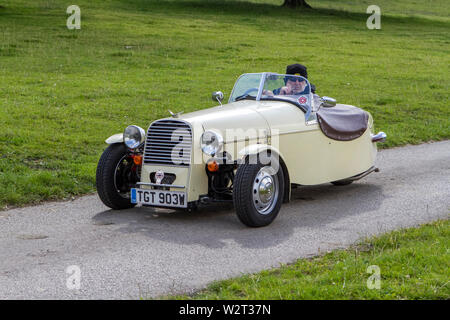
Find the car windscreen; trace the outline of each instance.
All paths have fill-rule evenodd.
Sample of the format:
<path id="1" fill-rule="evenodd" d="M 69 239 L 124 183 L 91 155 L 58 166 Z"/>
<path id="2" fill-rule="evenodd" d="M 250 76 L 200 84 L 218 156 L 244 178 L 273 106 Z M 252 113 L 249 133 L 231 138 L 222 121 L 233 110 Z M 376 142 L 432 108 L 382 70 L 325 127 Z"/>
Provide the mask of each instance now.
<path id="1" fill-rule="evenodd" d="M 242 74 L 236 82 L 233 89 L 229 102 L 238 101 L 244 99 L 256 99 L 259 89 L 261 81 L 263 74 L 261 73 L 251 73 L 247 74 Z"/>
<path id="2" fill-rule="evenodd" d="M 309 83 L 307 79 L 301 76 L 293 75 L 267 74 L 265 78 L 263 89 L 262 93 L 261 98 L 267 97 L 280 96 L 285 96 L 296 97 L 303 95 L 308 96 L 311 91 Z"/>
<path id="3" fill-rule="evenodd" d="M 294 100 L 299 104 L 306 105 L 310 102 L 309 96 L 311 93 L 311 87 L 307 79 L 301 76 L 270 73 L 248 73 L 239 77 L 234 86 L 229 102 L 233 102 L 246 99 L 256 100 L 276 98 Z M 261 85 L 261 80 L 263 80 L 262 88 Z"/>

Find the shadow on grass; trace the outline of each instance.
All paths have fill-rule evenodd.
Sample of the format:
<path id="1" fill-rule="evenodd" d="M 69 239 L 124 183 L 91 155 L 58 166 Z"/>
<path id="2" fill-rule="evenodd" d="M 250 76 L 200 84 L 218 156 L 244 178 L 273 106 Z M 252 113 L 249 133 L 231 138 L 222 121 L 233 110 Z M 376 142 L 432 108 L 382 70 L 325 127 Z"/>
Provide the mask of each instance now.
<path id="1" fill-rule="evenodd" d="M 369 15 L 364 12 L 354 12 L 334 9 L 314 8 L 291 9 L 279 5 L 230 0 L 210 0 L 206 1 L 184 0 L 116 0 L 110 3 L 91 3 L 84 0 L 80 0 L 79 4 L 87 13 L 82 16 L 83 21 L 97 21 L 98 17 L 91 13 L 112 12 L 116 14 L 153 14 L 181 16 L 185 15 L 194 16 L 200 19 L 209 19 L 211 15 L 216 19 L 232 23 L 235 18 L 244 22 L 257 23 L 266 27 L 268 22 L 253 20 L 264 17 L 280 19 L 280 29 L 286 28 L 284 21 L 296 19 L 299 24 L 302 19 L 315 20 L 333 25 L 337 23 L 357 21 L 365 28 L 365 23 Z M 23 25 L 38 24 L 42 23 L 41 18 L 60 20 L 63 15 L 64 5 L 55 3 L 55 5 L 48 8 L 44 5 L 39 5 L 27 7 L 16 7 L 12 6 L 0 8 L 0 14 L 4 19 L 0 22 L 7 23 L 13 21 L 15 25 Z M 448 27 L 449 23 L 415 16 L 383 15 L 382 19 L 383 25 L 406 26 L 413 28 L 421 29 L 425 26 Z M 65 24 L 60 26 L 65 29 Z"/>
<path id="2" fill-rule="evenodd" d="M 252 3 L 247 1 L 219 0 L 197 1 L 190 0 L 184 1 L 162 0 L 155 1 L 141 0 L 117 0 L 115 5 L 126 11 L 126 10 L 142 12 L 148 12 L 190 14 L 198 15 L 199 14 L 224 15 L 240 17 L 249 17 L 262 16 L 266 15 L 271 17 L 290 18 L 302 17 L 317 18 L 330 18 L 343 20 L 366 21 L 369 16 L 366 12 L 354 12 L 343 10 L 319 8 L 314 8 L 310 9 L 306 8 L 291 9 L 279 5 L 260 3 Z M 435 21 L 426 18 L 411 16 L 389 15 L 383 14 L 383 23 L 396 24 L 408 24 L 421 25 L 428 24 L 444 26 L 448 26 L 448 23 L 440 21 Z"/>

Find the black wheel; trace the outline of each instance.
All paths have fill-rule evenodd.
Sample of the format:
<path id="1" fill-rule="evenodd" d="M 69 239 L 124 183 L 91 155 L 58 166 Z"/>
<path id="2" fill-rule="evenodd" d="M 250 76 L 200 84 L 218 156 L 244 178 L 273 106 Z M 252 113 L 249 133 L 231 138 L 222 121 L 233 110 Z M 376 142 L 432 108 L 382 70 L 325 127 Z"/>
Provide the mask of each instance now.
<path id="1" fill-rule="evenodd" d="M 275 219 L 279 212 L 283 200 L 284 192 L 284 176 L 281 168 L 276 160 L 273 158 L 269 165 L 264 165 L 257 161 L 257 164 L 252 164 L 246 163 L 239 166 L 237 170 L 233 188 L 233 199 L 234 205 L 237 215 L 241 222 L 250 227 L 260 227 L 268 225 Z"/>
<path id="2" fill-rule="evenodd" d="M 343 186 L 348 185 L 354 182 L 352 181 L 354 180 L 349 180 L 343 179 L 345 180 L 340 180 L 331 182 L 333 185 L 338 186 Z"/>
<path id="3" fill-rule="evenodd" d="M 130 190 L 139 180 L 139 168 L 134 163 L 126 147 L 122 144 L 112 144 L 107 147 L 100 158 L 97 168 L 96 175 L 96 183 L 98 195 L 104 204 L 109 207 L 116 210 L 130 208 L 136 206 L 130 200 Z"/>

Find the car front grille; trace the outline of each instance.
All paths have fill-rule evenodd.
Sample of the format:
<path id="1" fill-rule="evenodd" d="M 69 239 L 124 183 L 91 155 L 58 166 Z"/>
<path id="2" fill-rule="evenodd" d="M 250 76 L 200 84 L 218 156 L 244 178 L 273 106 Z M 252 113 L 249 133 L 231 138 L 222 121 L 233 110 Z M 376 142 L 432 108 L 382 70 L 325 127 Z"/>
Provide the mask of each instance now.
<path id="1" fill-rule="evenodd" d="M 186 123 L 178 120 L 160 120 L 152 123 L 148 130 L 144 150 L 144 164 L 163 164 L 170 165 L 189 166 L 191 157 L 192 139 L 192 134 L 190 126 Z"/>

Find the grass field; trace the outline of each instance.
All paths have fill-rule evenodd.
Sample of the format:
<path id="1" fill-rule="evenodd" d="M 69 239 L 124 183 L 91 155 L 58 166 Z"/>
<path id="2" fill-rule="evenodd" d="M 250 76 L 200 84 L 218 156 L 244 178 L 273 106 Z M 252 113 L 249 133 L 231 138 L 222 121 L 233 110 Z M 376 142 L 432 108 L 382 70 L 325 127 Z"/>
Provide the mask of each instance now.
<path id="1" fill-rule="evenodd" d="M 446 0 L 424 1 L 378 1 L 382 14 L 382 30 L 367 30 L 366 25 L 368 1 L 309 1 L 315 10 L 299 11 L 280 7 L 281 1 L 161 1 L 139 0 L 73 1 L 41 0 L 0 0 L 0 208 L 94 192 L 95 168 L 108 136 L 122 131 L 130 123 L 146 128 L 153 119 L 168 116 L 167 109 L 187 112 L 213 106 L 210 96 L 211 92 L 219 89 L 228 95 L 236 78 L 242 73 L 266 71 L 283 72 L 287 64 L 298 62 L 307 64 L 311 81 L 317 86 L 319 94 L 335 97 L 338 101 L 359 106 L 371 112 L 377 129 L 385 131 L 389 137 L 387 147 L 433 140 L 448 139 L 450 135 L 449 81 L 450 5 Z M 81 30 L 67 30 L 66 25 L 66 9 L 71 3 L 81 7 Z"/>
<path id="2" fill-rule="evenodd" d="M 339 250 L 310 259 L 301 259 L 292 264 L 254 274 L 245 275 L 239 278 L 212 283 L 206 289 L 189 296 L 172 296 L 163 298 L 176 299 L 247 299 L 251 300 L 280 299 L 444 299 L 450 299 L 450 256 L 449 252 L 450 242 L 450 224 L 447 219 L 418 227 L 396 231 L 374 238 L 366 240 L 346 250 Z M 379 267 L 380 283 L 377 289 L 374 277 L 374 267 L 368 270 L 369 265 Z M 368 281 L 371 289 L 368 288 Z"/>

